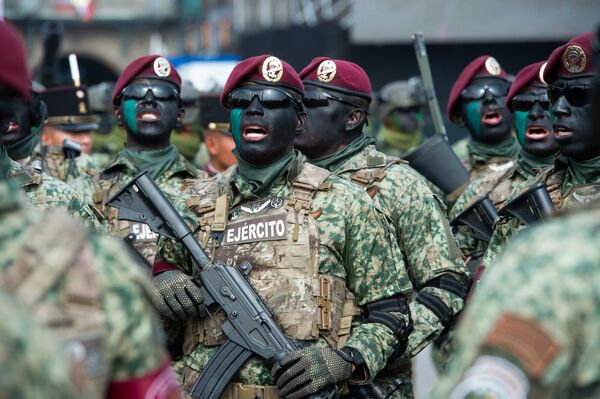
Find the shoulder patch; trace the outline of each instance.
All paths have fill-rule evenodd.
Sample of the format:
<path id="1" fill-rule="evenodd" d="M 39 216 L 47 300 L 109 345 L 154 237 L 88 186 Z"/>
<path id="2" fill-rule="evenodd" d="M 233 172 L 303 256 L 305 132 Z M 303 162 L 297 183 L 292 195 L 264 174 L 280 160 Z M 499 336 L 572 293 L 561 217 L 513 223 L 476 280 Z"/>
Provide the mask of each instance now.
<path id="1" fill-rule="evenodd" d="M 486 338 L 484 344 L 488 347 L 501 350 L 511 355 L 519 361 L 524 371 L 530 376 L 537 379 L 542 377 L 548 365 L 552 362 L 559 352 L 559 346 L 554 340 L 544 327 L 534 320 L 528 319 L 518 315 L 508 313 L 504 313 L 498 319 L 495 325 Z"/>

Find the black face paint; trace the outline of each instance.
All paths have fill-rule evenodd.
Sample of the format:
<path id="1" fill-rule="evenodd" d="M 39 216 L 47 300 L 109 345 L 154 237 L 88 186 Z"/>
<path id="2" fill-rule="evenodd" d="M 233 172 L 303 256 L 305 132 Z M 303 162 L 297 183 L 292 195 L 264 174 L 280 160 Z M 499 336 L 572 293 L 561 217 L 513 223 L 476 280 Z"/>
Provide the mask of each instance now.
<path id="1" fill-rule="evenodd" d="M 558 150 L 558 145 L 555 140 L 549 108 L 550 108 L 546 87 L 530 87 L 515 96 L 512 100 L 512 104 L 515 123 L 515 128 L 518 140 L 525 152 L 540 157 L 546 157 L 556 153 Z"/>
<path id="2" fill-rule="evenodd" d="M 12 106 L 12 114 L 3 119 L 2 136 L 2 143 L 7 146 L 10 146 L 24 139 L 31 134 L 31 124 L 30 122 L 31 118 L 29 106 L 21 100 L 12 100 L 15 102 Z"/>
<path id="3" fill-rule="evenodd" d="M 177 125 L 177 119 L 181 104 L 175 85 L 158 79 L 146 78 L 135 79 L 135 80 L 123 90 L 119 105 L 121 114 L 123 118 L 123 123 L 128 135 L 138 143 L 144 143 L 153 144 L 163 142 L 168 142 L 171 132 Z"/>
<path id="4" fill-rule="evenodd" d="M 566 156 L 578 160 L 586 160 L 600 156 L 600 134 L 594 131 L 592 121 L 593 117 L 591 99 L 592 77 L 582 77 L 573 79 L 558 79 L 551 83 L 549 91 L 552 104 L 552 110 L 554 117 L 554 126 L 555 137 L 561 153 Z"/>
<path id="5" fill-rule="evenodd" d="M 335 153 L 338 149 L 346 134 L 345 129 L 346 120 L 349 112 L 353 107 L 340 101 L 328 100 L 324 98 L 322 102 L 312 101 L 305 101 L 307 116 L 307 124 L 304 131 L 295 136 L 294 146 L 303 153 L 310 159 L 317 159 Z M 317 98 L 317 95 L 312 95 L 311 91 L 318 93 L 326 92 L 326 90 L 318 87 L 312 87 L 306 89 L 308 98 Z"/>
<path id="6" fill-rule="evenodd" d="M 239 138 L 236 142 L 237 149 L 242 159 L 253 165 L 260 166 L 267 165 L 282 158 L 293 150 L 293 141 L 296 130 L 299 109 L 294 101 L 286 101 L 263 104 L 260 99 L 261 95 L 253 95 L 249 102 L 241 102 L 235 106 L 235 112 L 239 114 Z M 268 90 L 273 88 L 268 85 L 249 84 L 245 87 L 259 91 L 263 89 Z"/>
<path id="7" fill-rule="evenodd" d="M 508 93 L 509 83 L 501 79 L 484 77 L 486 78 L 476 78 L 462 92 L 460 98 L 460 112 L 468 130 L 473 140 L 486 144 L 498 144 L 510 137 L 512 126 L 512 115 L 504 104 L 506 95 Z"/>

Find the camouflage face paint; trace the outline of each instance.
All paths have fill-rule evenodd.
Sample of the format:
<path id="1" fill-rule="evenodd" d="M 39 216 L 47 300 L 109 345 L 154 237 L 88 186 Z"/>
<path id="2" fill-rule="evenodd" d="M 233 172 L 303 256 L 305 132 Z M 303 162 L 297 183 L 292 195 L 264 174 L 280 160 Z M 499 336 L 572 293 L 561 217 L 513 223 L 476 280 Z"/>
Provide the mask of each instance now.
<path id="1" fill-rule="evenodd" d="M 241 141 L 242 137 L 241 126 L 241 115 L 243 110 L 240 108 L 233 108 L 230 112 L 230 125 L 232 133 L 233 138 L 237 148 L 241 148 Z"/>
<path id="2" fill-rule="evenodd" d="M 466 121 L 471 127 L 476 136 L 479 136 L 481 131 L 481 100 L 471 101 L 471 102 L 467 103 L 466 108 Z"/>
<path id="3" fill-rule="evenodd" d="M 124 121 L 127 129 L 133 133 L 137 133 L 137 124 L 136 105 L 138 101 L 133 99 L 129 99 L 124 101 L 122 109 Z"/>
<path id="4" fill-rule="evenodd" d="M 527 118 L 530 111 L 514 111 L 514 120 L 517 139 L 521 146 L 524 146 L 525 142 L 526 127 L 527 123 Z"/>

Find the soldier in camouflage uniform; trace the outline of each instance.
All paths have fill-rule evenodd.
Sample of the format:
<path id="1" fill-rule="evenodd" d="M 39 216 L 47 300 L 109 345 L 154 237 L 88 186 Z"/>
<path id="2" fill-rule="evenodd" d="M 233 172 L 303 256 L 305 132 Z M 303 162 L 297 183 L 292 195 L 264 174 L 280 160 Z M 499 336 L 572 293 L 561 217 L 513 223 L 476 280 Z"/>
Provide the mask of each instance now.
<path id="1" fill-rule="evenodd" d="M 471 179 L 493 172 L 510 169 L 514 164 L 520 147 L 512 134 L 512 115 L 504 104 L 510 85 L 507 74 L 493 57 L 487 56 L 480 56 L 466 66 L 453 86 L 448 100 L 447 113 L 452 122 L 461 126 L 465 126 L 469 132 L 471 140 L 468 145 L 469 155 L 463 162 L 470 173 Z"/>
<path id="2" fill-rule="evenodd" d="M 410 306 L 414 327 L 409 346 L 410 354 L 390 365 L 374 380 L 386 386 L 394 378 L 402 378 L 402 384 L 394 397 L 413 397 L 411 378 L 410 358 L 439 337 L 452 323 L 455 315 L 461 311 L 468 288 L 469 278 L 461 254 L 451 233 L 445 215 L 445 207 L 439 198 L 433 194 L 421 176 L 404 162 L 391 158 L 376 150 L 373 140 L 365 136 L 362 132 L 371 98 L 371 83 L 362 67 L 348 61 L 317 57 L 299 73 L 306 88 L 304 100 L 308 116 L 307 129 L 300 135 L 296 136 L 295 147 L 307 155 L 309 161 L 354 184 L 368 193 L 376 205 L 391 220 L 413 285 L 418 292 L 416 299 Z"/>
<path id="3" fill-rule="evenodd" d="M 174 200 L 182 188 L 184 179 L 196 178 L 200 175 L 196 168 L 187 161 L 169 141 L 172 130 L 181 124 L 184 113 L 179 96 L 181 80 L 175 68 L 164 58 L 157 55 L 149 55 L 134 60 L 125 68 L 115 86 L 112 99 L 118 124 L 123 126 L 127 131 L 127 140 L 125 148 L 118 153 L 115 158 L 92 176 L 79 178 L 75 183 L 76 190 L 87 194 L 86 200 L 93 204 L 102 216 L 103 223 L 109 231 L 123 237 L 130 237 L 135 247 L 151 264 L 154 260 L 157 237 L 145 224 L 117 220 L 118 211 L 106 205 L 107 201 L 140 172 L 146 170 L 170 200 Z"/>
<path id="4" fill-rule="evenodd" d="M 537 176 L 522 183 L 515 188 L 509 199 L 514 198 L 526 189 L 539 182 L 545 183 L 555 208 L 560 211 L 578 207 L 596 200 L 600 195 L 600 137 L 592 127 L 591 94 L 592 81 L 594 74 L 591 53 L 593 33 L 588 33 L 576 37 L 564 45 L 554 50 L 549 59 L 542 78 L 550 85 L 548 91 L 554 117 L 553 124 L 556 138 L 561 156 L 556 161 L 554 166 L 542 170 Z M 490 264 L 510 238 L 524 226 L 517 219 L 511 218 L 497 223 L 492 239 L 483 260 L 485 264 Z"/>
<path id="5" fill-rule="evenodd" d="M 600 344 L 597 333 L 600 328 L 600 260 L 600 209 L 596 208 L 558 219 L 521 233 L 485 275 L 477 294 L 470 303 L 457 331 L 459 346 L 447 372 L 429 398 L 446 399 L 565 398 L 594 398 L 600 395 L 600 374 L 598 367 L 600 356 Z"/>
<path id="6" fill-rule="evenodd" d="M 514 114 L 515 128 L 517 139 L 521 147 L 516 163 L 512 168 L 487 174 L 471 182 L 464 191 L 453 206 L 450 213 L 450 220 L 454 219 L 474 201 L 486 194 L 497 209 L 502 208 L 509 196 L 517 186 L 530 179 L 534 178 L 539 171 L 553 165 L 558 149 L 554 136 L 546 86 L 541 77 L 545 62 L 539 62 L 526 67 L 518 73 L 506 98 L 506 106 Z M 475 254 L 483 254 L 487 246 L 487 242 L 482 242 L 475 239 L 472 233 L 468 228 L 460 226 L 457 233 L 461 246 L 461 250 L 468 256 Z"/>
<path id="7" fill-rule="evenodd" d="M 20 304 L 4 292 L 0 291 L 0 366 L 2 370 L 0 377 L 0 397 L 7 398 L 50 398 L 54 399 L 71 398 L 80 398 L 81 394 L 76 387 L 75 374 L 68 356 L 62 349 L 60 340 L 49 331 L 32 320 Z"/>
<path id="8" fill-rule="evenodd" d="M 404 352 L 400 342 L 406 342 L 410 324 L 407 299 L 412 287 L 391 234 L 364 191 L 320 168 L 306 162 L 305 157 L 293 149 L 293 137 L 302 132 L 307 118 L 302 105 L 303 84 L 293 68 L 275 57 L 264 55 L 244 60 L 235 67 L 221 95 L 221 103 L 229 108 L 238 167 L 229 180 L 218 179 L 192 182 L 190 191 L 178 198 L 176 205 L 212 260 L 234 265 L 247 260 L 254 266 L 248 278 L 274 315 L 275 320 L 289 337 L 303 342 L 306 347 L 285 356 L 269 370 L 263 361 L 254 357 L 245 364 L 227 387 L 223 397 L 302 398 L 333 385 L 340 386 L 348 381 L 364 384 L 377 375 L 395 351 Z M 163 312 L 186 322 L 185 355 L 182 360 L 184 389 L 189 390 L 223 338 L 220 328 L 194 305 L 203 298 L 194 297 L 193 266 L 180 245 L 170 240 L 159 241 L 157 261 L 154 266 L 154 284 L 170 304 Z"/>

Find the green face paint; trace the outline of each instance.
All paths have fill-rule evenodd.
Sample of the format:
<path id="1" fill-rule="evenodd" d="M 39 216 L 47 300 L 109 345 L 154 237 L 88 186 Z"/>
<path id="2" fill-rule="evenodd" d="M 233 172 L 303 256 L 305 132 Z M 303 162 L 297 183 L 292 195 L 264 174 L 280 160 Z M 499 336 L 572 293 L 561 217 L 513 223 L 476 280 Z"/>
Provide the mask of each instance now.
<path id="1" fill-rule="evenodd" d="M 133 133 L 137 133 L 137 121 L 136 108 L 137 100 L 132 99 L 124 100 L 123 107 L 123 116 L 125 124 L 129 131 Z"/>
<path id="2" fill-rule="evenodd" d="M 475 136 L 479 136 L 481 129 L 481 114 L 480 110 L 481 100 L 475 100 L 467 103 L 466 108 L 466 119 L 467 123 L 471 126 L 473 131 L 475 132 Z"/>
<path id="3" fill-rule="evenodd" d="M 230 112 L 230 125 L 234 141 L 238 150 L 238 152 L 241 147 L 242 136 L 241 127 L 241 116 L 243 109 L 241 108 L 233 108 Z"/>
<path id="4" fill-rule="evenodd" d="M 526 129 L 527 117 L 530 111 L 514 111 L 514 120 L 517 139 L 521 146 L 524 146 L 525 140 Z"/>

